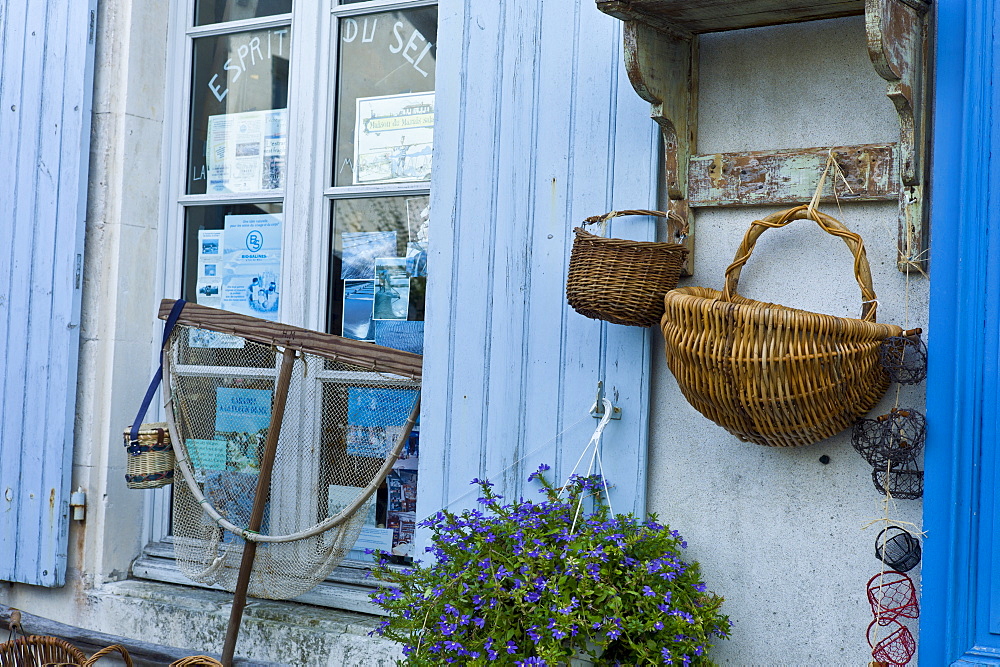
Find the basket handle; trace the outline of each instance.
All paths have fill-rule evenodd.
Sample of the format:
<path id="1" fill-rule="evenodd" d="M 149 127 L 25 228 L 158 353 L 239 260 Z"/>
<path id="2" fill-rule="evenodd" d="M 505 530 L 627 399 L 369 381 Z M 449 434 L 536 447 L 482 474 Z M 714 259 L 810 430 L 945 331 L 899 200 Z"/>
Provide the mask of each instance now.
<path id="1" fill-rule="evenodd" d="M 130 430 L 129 441 L 132 446 L 138 445 L 138 435 L 141 423 L 149 407 L 162 378 L 163 372 L 162 360 L 151 382 L 144 397 L 134 422 Z M 187 301 L 177 299 L 172 308 L 165 324 L 161 349 L 165 346 Z"/>
<path id="2" fill-rule="evenodd" d="M 584 225 L 597 223 L 606 221 L 612 218 L 628 215 L 646 215 L 672 219 L 676 222 L 681 223 L 682 227 L 680 231 L 680 236 L 687 237 L 689 230 L 688 224 L 674 213 L 652 210 L 637 209 L 639 210 L 632 210 L 612 211 L 602 215 L 592 216 L 584 219 L 583 223 Z"/>
<path id="3" fill-rule="evenodd" d="M 801 219 L 812 219 L 827 233 L 842 238 L 854 255 L 854 273 L 862 294 L 862 320 L 874 322 L 876 318 L 877 301 L 872 282 L 870 268 L 862 238 L 845 227 L 842 223 L 831 216 L 802 205 L 785 211 L 772 214 L 753 222 L 746 233 L 733 261 L 727 268 L 725 285 L 720 300 L 729 302 L 736 293 L 741 271 L 752 253 L 758 238 L 766 229 L 786 226 L 794 220 Z"/>

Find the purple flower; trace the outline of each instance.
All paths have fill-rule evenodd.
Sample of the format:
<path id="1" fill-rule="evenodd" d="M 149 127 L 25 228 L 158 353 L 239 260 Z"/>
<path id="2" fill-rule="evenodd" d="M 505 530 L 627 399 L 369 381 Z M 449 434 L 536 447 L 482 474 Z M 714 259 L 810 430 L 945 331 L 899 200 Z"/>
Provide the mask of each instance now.
<path id="1" fill-rule="evenodd" d="M 508 654 L 513 654 L 518 651 L 518 647 L 514 641 L 508 640 L 506 644 L 506 650 Z"/>

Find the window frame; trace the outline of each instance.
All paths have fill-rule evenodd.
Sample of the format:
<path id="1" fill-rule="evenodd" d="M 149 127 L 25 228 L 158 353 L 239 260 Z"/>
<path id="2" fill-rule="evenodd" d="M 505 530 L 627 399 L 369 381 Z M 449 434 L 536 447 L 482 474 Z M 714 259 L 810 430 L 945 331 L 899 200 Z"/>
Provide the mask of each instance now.
<path id="1" fill-rule="evenodd" d="M 180 294 L 183 282 L 185 233 L 187 209 L 200 206 L 275 203 L 282 205 L 282 264 L 280 286 L 282 297 L 277 319 L 312 329 L 325 330 L 328 314 L 334 207 L 337 201 L 377 197 L 430 196 L 431 182 L 333 186 L 341 19 L 390 11 L 439 6 L 438 0 L 371 0 L 341 5 L 338 0 L 294 0 L 292 13 L 195 26 L 195 0 L 174 0 L 168 11 L 168 58 L 165 69 L 164 147 L 160 196 L 159 287 L 162 294 Z M 194 41 L 199 38 L 287 26 L 291 34 L 289 62 L 286 168 L 282 191 L 262 193 L 187 194 L 191 124 Z M 193 585 L 174 564 L 170 522 L 171 486 L 149 492 L 144 514 L 143 551 L 133 565 L 133 575 L 169 583 Z M 346 560 L 325 582 L 296 601 L 370 613 L 380 613 L 360 592 L 370 590 L 371 582 L 363 582 L 367 564 Z M 302 147 L 323 145 L 323 153 L 314 155 Z M 150 364 L 155 368 L 159 361 L 156 350 Z"/>

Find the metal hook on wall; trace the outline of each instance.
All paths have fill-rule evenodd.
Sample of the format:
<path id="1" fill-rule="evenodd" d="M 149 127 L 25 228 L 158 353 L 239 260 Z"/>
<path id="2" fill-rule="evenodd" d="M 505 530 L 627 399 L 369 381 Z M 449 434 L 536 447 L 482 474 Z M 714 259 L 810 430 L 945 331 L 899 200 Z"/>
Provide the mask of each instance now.
<path id="1" fill-rule="evenodd" d="M 599 381 L 597 387 L 597 393 L 595 401 L 590 413 L 594 418 L 603 419 L 605 412 L 605 395 L 602 381 Z M 622 415 L 621 408 L 614 406 L 612 402 L 610 419 L 615 420 L 620 420 Z"/>

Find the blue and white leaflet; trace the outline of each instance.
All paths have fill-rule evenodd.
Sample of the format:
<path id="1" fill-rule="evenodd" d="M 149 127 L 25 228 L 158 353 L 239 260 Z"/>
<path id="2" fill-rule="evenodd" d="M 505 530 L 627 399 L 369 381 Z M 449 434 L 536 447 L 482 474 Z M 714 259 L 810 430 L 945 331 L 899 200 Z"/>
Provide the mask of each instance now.
<path id="1" fill-rule="evenodd" d="M 273 321 L 278 319 L 281 270 L 282 234 L 282 214 L 254 214 L 250 215 L 226 215 L 224 224 L 223 245 L 222 296 L 221 307 L 229 311 Z"/>

